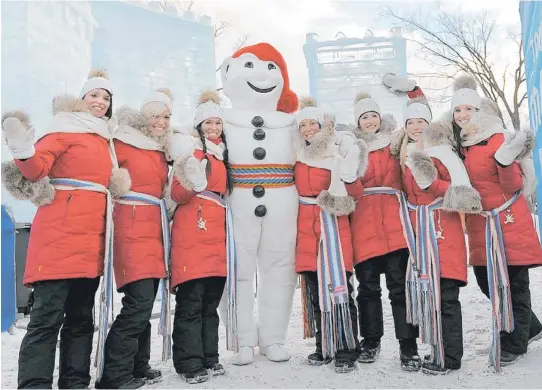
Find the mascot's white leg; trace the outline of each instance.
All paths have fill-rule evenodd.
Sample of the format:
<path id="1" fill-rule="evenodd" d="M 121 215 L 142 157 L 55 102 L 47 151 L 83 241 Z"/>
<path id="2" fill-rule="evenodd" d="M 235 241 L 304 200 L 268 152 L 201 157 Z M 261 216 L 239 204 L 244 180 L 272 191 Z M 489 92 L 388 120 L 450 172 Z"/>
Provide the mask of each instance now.
<path id="1" fill-rule="evenodd" d="M 290 318 L 297 277 L 295 270 L 295 252 L 298 198 L 292 187 L 268 192 L 270 198 L 273 194 L 278 199 L 268 199 L 268 213 L 263 219 L 262 237 L 258 254 L 258 274 L 259 278 L 258 291 L 258 298 L 259 318 L 258 329 L 260 353 L 266 356 L 269 360 L 278 362 L 289 360 L 289 355 L 285 345 L 288 326 Z"/>

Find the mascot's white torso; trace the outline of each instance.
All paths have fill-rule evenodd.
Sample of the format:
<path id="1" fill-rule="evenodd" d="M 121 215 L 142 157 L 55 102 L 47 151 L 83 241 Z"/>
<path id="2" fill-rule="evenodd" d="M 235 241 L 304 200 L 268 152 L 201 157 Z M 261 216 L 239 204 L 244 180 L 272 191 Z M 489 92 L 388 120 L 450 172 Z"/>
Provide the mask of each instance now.
<path id="1" fill-rule="evenodd" d="M 295 265 L 295 249 L 298 203 L 298 195 L 293 182 L 293 168 L 296 158 L 293 140 L 294 116 L 277 110 L 286 83 L 277 62 L 260 60 L 254 53 L 245 53 L 235 57 L 226 58 L 222 66 L 223 93 L 231 100 L 232 108 L 224 111 L 224 127 L 234 188 L 228 199 L 233 215 L 238 264 L 237 306 L 239 347 L 246 349 L 241 364 L 251 363 L 252 348 L 259 345 L 261 353 L 266 354 L 270 360 L 279 361 L 288 359 L 284 346 L 296 282 Z M 254 302 L 253 279 L 257 268 L 258 272 L 259 319 L 257 326 L 254 320 L 253 309 Z M 276 52 L 269 44 L 266 48 Z"/>

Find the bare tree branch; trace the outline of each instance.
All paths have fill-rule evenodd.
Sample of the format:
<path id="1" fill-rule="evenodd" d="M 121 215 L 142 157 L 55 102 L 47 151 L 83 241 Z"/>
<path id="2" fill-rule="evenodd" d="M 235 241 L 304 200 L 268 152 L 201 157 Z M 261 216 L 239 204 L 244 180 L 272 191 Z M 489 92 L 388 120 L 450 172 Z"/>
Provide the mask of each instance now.
<path id="1" fill-rule="evenodd" d="M 238 38 L 238 39 L 232 49 L 233 49 L 233 52 L 235 52 L 246 45 L 247 41 L 250 39 L 251 35 L 247 34 L 245 34 Z M 216 70 L 216 72 L 220 71 L 221 67 L 220 65 Z"/>

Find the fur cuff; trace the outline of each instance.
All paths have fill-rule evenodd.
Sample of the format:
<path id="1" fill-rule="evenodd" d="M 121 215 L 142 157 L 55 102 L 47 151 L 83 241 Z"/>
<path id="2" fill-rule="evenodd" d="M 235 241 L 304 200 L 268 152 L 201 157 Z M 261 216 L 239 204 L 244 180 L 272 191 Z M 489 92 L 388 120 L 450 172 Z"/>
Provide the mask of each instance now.
<path id="1" fill-rule="evenodd" d="M 129 173 L 127 169 L 123 168 L 114 168 L 111 175 L 109 185 L 109 190 L 111 193 L 112 197 L 117 199 L 123 196 L 130 191 L 131 185 L 131 178 Z"/>
<path id="2" fill-rule="evenodd" d="M 41 179 L 37 181 L 31 181 L 25 178 L 18 167 L 13 160 L 2 163 L 2 180 L 7 191 L 17 200 L 29 200 L 35 205 L 39 207 L 49 204 L 54 200 L 55 194 L 55 189 L 50 183 L 47 177 Z"/>
<path id="3" fill-rule="evenodd" d="M 521 130 L 526 133 L 526 138 L 523 149 L 520 153 L 516 158 L 516 160 L 521 160 L 528 156 L 531 156 L 532 151 L 533 151 L 535 143 L 534 134 L 532 130 L 533 129 L 528 128 Z"/>
<path id="4" fill-rule="evenodd" d="M 363 140 L 359 139 L 356 142 L 356 143 L 359 149 L 359 164 L 357 172 L 357 177 L 360 178 L 364 176 L 367 170 L 369 163 L 369 150 L 368 146 Z"/>
<path id="5" fill-rule="evenodd" d="M 185 171 L 185 167 L 188 160 L 192 155 L 188 156 L 182 156 L 176 159 L 173 166 L 173 172 L 175 176 L 178 180 L 181 185 L 188 190 L 192 191 L 194 190 L 193 185 L 186 175 Z"/>
<path id="6" fill-rule="evenodd" d="M 18 119 L 27 130 L 31 127 L 30 119 L 29 115 L 25 112 L 21 110 L 15 110 L 17 111 L 12 111 L 3 113 L 1 118 L 2 128 L 3 130 L 3 124 L 4 120 L 10 117 L 14 117 Z"/>
<path id="7" fill-rule="evenodd" d="M 479 214 L 482 210 L 481 197 L 477 190 L 471 187 L 463 185 L 457 186 L 450 186 L 446 192 L 443 201 L 443 209 L 450 211 L 455 211 L 470 214 Z"/>
<path id="8" fill-rule="evenodd" d="M 409 162 L 409 166 L 412 171 L 413 175 L 416 179 L 416 181 L 423 180 L 424 182 L 431 183 L 437 178 L 437 170 L 430 156 L 425 153 L 421 151 L 412 151 L 408 157 Z"/>
<path id="9" fill-rule="evenodd" d="M 340 216 L 347 215 L 351 213 L 355 210 L 355 202 L 353 197 L 349 196 L 337 196 L 330 194 L 327 190 L 323 190 L 317 197 L 317 204 L 324 210 L 328 212 L 333 215 Z"/>

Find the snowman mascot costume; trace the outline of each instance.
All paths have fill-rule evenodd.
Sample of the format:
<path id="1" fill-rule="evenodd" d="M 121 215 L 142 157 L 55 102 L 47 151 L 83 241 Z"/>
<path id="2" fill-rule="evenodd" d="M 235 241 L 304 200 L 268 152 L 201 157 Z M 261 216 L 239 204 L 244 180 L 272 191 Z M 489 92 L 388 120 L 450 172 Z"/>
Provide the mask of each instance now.
<path id="1" fill-rule="evenodd" d="M 233 189 L 227 200 L 232 212 L 237 260 L 236 279 L 229 272 L 229 278 L 237 280 L 234 308 L 229 301 L 230 312 L 236 313 L 235 329 L 236 346 L 230 349 L 238 352 L 235 363 L 239 365 L 251 364 L 254 360 L 254 347 L 259 345 L 259 352 L 271 361 L 279 362 L 289 360 L 289 354 L 284 345 L 296 286 L 295 251 L 298 205 L 298 196 L 293 179 L 293 166 L 296 160 L 293 139 L 294 112 L 299 104 L 297 96 L 290 89 L 286 64 L 281 54 L 267 42 L 242 48 L 224 61 L 221 68 L 224 94 L 231 100 L 232 109 L 224 109 L 224 129 L 227 141 Z M 253 286 L 256 269 L 258 270 L 258 324 L 254 318 L 254 290 Z M 221 307 L 221 314 L 225 319 L 225 301 L 227 295 L 225 291 Z"/>

